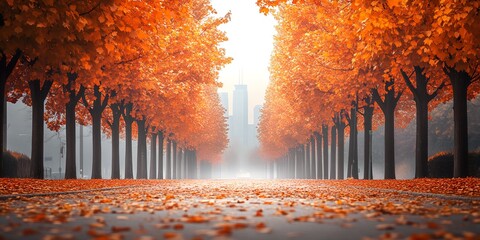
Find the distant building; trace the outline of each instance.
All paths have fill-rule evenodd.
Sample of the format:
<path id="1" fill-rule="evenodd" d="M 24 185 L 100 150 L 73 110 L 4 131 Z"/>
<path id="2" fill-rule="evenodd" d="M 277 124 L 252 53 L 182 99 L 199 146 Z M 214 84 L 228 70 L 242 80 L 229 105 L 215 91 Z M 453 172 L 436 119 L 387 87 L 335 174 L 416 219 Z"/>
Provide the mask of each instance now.
<path id="1" fill-rule="evenodd" d="M 261 110 L 263 107 L 262 105 L 256 105 L 254 108 L 254 114 L 253 112 L 254 119 L 254 123 L 255 127 L 258 127 L 259 122 L 260 118 Z"/>
<path id="2" fill-rule="evenodd" d="M 221 105 L 222 105 L 225 110 L 225 112 L 224 117 L 228 119 L 229 115 L 229 108 L 228 93 L 226 92 L 219 92 L 219 96 Z"/>
<path id="3" fill-rule="evenodd" d="M 247 85 L 240 84 L 235 86 L 233 97 L 233 120 L 232 124 L 233 142 L 246 146 L 247 144 L 248 120 L 248 94 Z"/>

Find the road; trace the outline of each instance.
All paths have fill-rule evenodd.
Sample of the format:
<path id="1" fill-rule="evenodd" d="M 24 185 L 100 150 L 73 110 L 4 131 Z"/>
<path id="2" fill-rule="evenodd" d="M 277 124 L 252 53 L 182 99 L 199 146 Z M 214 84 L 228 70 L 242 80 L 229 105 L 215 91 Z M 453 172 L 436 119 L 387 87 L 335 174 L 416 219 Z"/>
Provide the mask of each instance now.
<path id="1" fill-rule="evenodd" d="M 368 239 L 404 239 L 461 238 L 480 239 L 480 199 L 472 197 L 461 197 L 379 190 L 365 187 L 332 185 L 327 181 L 315 180 L 181 180 L 173 182 L 165 182 L 150 186 L 135 186 L 67 194 L 21 197 L 0 200 L 0 239 L 164 239 Z"/>

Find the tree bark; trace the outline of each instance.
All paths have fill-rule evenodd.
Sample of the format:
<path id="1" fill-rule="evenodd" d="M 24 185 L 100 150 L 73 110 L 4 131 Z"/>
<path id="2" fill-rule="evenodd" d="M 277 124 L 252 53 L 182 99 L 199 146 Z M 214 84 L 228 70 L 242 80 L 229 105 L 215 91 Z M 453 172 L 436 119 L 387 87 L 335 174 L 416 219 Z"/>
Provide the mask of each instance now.
<path id="1" fill-rule="evenodd" d="M 77 94 L 74 87 L 74 83 L 78 76 L 76 73 L 67 73 L 68 83 L 63 86 L 65 94 L 68 94 L 69 102 L 65 105 L 66 111 L 66 160 L 65 179 L 77 179 L 76 170 L 76 125 L 76 113 L 75 109 L 77 104 L 81 97 L 84 93 L 84 88 L 85 87 L 81 86 Z"/>
<path id="2" fill-rule="evenodd" d="M 444 70 L 447 74 L 453 87 L 454 120 L 454 172 L 453 177 L 466 177 L 470 175 L 469 171 L 469 165 L 474 165 L 474 163 L 469 164 L 468 157 L 468 130 L 467 97 L 467 90 L 472 81 L 471 75 L 464 71 L 458 71 L 453 68 L 446 68 Z"/>
<path id="3" fill-rule="evenodd" d="M 31 162 L 31 167 L 30 172 L 32 178 L 43 179 L 44 177 L 44 158 L 43 160 L 44 154 L 44 103 L 47 96 L 53 83 L 52 81 L 45 81 L 42 88 L 39 80 L 28 81 L 31 93 L 32 105 L 32 139 Z"/>
<path id="4" fill-rule="evenodd" d="M 131 115 L 131 112 L 133 107 L 131 103 L 127 103 L 125 107 L 125 112 L 123 117 L 125 122 L 125 140 L 126 144 L 125 157 L 125 179 L 133 179 L 133 172 L 132 145 L 132 125 L 134 120 Z"/>
<path id="5" fill-rule="evenodd" d="M 162 179 L 164 178 L 163 169 L 163 165 L 164 147 L 164 135 L 162 131 L 159 131 L 158 134 L 158 152 L 159 150 L 158 159 L 158 179 Z"/>
<path id="6" fill-rule="evenodd" d="M 150 165 L 150 174 L 149 178 L 152 179 L 157 179 L 157 154 L 156 149 L 157 151 L 157 145 L 156 140 L 157 142 L 157 134 L 156 132 L 152 132 L 151 135 L 151 141 L 150 148 L 151 146 Z"/>

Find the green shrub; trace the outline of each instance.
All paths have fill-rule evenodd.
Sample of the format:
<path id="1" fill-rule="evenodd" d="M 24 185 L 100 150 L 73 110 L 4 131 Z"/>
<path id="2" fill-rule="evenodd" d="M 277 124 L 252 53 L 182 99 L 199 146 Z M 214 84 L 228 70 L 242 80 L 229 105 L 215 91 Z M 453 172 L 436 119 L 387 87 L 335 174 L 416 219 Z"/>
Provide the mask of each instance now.
<path id="1" fill-rule="evenodd" d="M 7 151 L 2 154 L 3 165 L 3 176 L 9 178 L 26 178 L 30 177 L 30 158 L 23 154 L 11 151 Z"/>
<path id="2" fill-rule="evenodd" d="M 454 168 L 453 161 L 454 157 L 452 152 L 440 152 L 428 158 L 429 177 L 434 178 L 453 178 L 453 170 Z M 480 151 L 477 151 L 469 153 L 469 175 L 471 176 L 480 177 Z"/>

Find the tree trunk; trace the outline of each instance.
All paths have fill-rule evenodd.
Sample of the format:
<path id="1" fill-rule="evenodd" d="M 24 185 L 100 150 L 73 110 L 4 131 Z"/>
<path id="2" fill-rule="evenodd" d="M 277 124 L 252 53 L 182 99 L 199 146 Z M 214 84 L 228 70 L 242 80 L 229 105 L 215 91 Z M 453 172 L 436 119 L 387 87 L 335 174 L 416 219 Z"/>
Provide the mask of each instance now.
<path id="1" fill-rule="evenodd" d="M 75 108 L 76 104 L 73 103 L 72 97 L 70 94 L 70 101 L 66 105 L 66 152 L 65 179 L 77 179 L 76 172 L 76 153 L 75 148 L 76 144 L 76 140 L 75 117 L 76 119 Z"/>
<path id="2" fill-rule="evenodd" d="M 426 76 L 422 68 L 418 66 L 414 66 L 414 69 L 416 77 L 416 86 L 414 86 L 409 77 L 403 70 L 401 72 L 407 86 L 412 93 L 416 106 L 416 140 L 415 161 L 416 165 L 415 172 L 415 178 L 423 178 L 428 176 L 428 103 L 436 96 L 438 91 L 445 85 L 443 84 L 430 96 L 428 92 L 427 87 L 429 79 Z"/>
<path id="3" fill-rule="evenodd" d="M 316 154 L 316 145 L 315 140 L 313 135 L 310 136 L 311 154 L 311 168 L 310 175 L 312 179 L 317 179 L 316 166 L 317 159 Z"/>
<path id="4" fill-rule="evenodd" d="M 329 176 L 328 171 L 329 171 L 328 164 L 329 155 L 328 152 L 329 152 L 328 145 L 328 126 L 324 125 L 322 126 L 323 144 L 323 149 L 324 147 L 323 154 L 323 179 L 328 179 Z"/>
<path id="5" fill-rule="evenodd" d="M 173 179 L 178 179 L 177 174 L 177 145 L 176 141 L 172 141 L 172 165 Z"/>
<path id="6" fill-rule="evenodd" d="M 112 111 L 112 121 L 110 125 L 112 133 L 112 167 L 111 178 L 114 179 L 119 179 L 120 177 L 120 152 L 119 154 L 120 149 L 119 146 L 120 132 L 119 127 L 120 129 L 120 118 L 123 111 L 123 107 L 121 103 L 114 103 L 116 104 L 111 104 L 110 107 Z"/>
<path id="7" fill-rule="evenodd" d="M 182 174 L 183 162 L 182 164 L 183 152 L 182 148 L 180 148 L 178 149 L 177 158 L 178 163 L 177 166 L 177 177 L 178 179 L 182 179 L 185 177 Z"/>
<path id="8" fill-rule="evenodd" d="M 188 166 L 187 157 L 187 152 L 189 152 L 185 149 L 183 149 L 183 154 L 182 158 L 183 166 L 182 170 L 183 178 L 186 179 L 188 178 L 187 167 Z"/>
<path id="9" fill-rule="evenodd" d="M 132 154 L 132 127 L 133 119 L 131 115 L 132 108 L 132 104 L 130 103 L 125 106 L 125 113 L 124 117 L 125 125 L 125 140 L 126 144 L 125 161 L 125 179 L 133 179 L 133 166 L 132 161 L 133 163 Z"/>
<path id="10" fill-rule="evenodd" d="M 83 94 L 82 99 L 85 106 L 91 114 L 92 118 L 92 134 L 93 142 L 92 140 L 93 146 L 92 155 L 92 174 L 91 179 L 102 179 L 101 166 L 102 166 L 101 161 L 101 123 L 102 113 L 106 106 L 108 102 L 108 94 L 102 99 L 102 95 L 100 91 L 99 85 L 94 85 L 94 93 L 95 99 L 91 105 L 88 103 L 85 97 L 85 94 Z"/>
<path id="11" fill-rule="evenodd" d="M 323 156 L 322 149 L 322 137 L 320 133 L 318 132 L 314 132 L 314 134 L 316 141 L 316 146 L 317 154 L 316 152 L 317 160 L 317 164 L 316 168 L 317 174 L 317 179 L 323 179 L 322 156 Z"/>
<path id="12" fill-rule="evenodd" d="M 187 171 L 187 177 L 188 179 L 192 179 L 193 174 L 193 170 L 192 155 L 191 150 L 186 150 L 186 155 Z"/>
<path id="13" fill-rule="evenodd" d="M 416 131 L 416 146 L 415 157 L 416 161 L 415 178 L 424 178 L 428 176 L 428 102 L 424 100 L 420 100 L 416 101 L 416 124 L 417 122 Z"/>
<path id="14" fill-rule="evenodd" d="M 147 173 L 146 167 L 147 169 L 146 162 L 146 130 L 145 123 L 146 121 L 144 117 L 142 120 L 137 120 L 138 131 L 138 135 L 137 156 L 137 179 L 146 179 L 146 171 Z"/>
<path id="15" fill-rule="evenodd" d="M 351 108 L 349 122 L 350 133 L 349 140 L 348 164 L 347 176 L 350 177 L 354 177 L 352 178 L 358 179 L 358 157 L 357 134 L 357 103 L 353 101 L 353 107 Z"/>
<path id="16" fill-rule="evenodd" d="M 76 73 L 67 73 L 68 83 L 65 85 L 63 85 L 64 91 L 69 96 L 69 102 L 65 105 L 66 109 L 66 160 L 65 179 L 77 179 L 76 170 L 76 123 L 76 113 L 75 109 L 78 102 L 83 95 L 85 90 L 83 86 L 81 86 L 77 94 L 74 84 L 78 76 Z"/>
<path id="17" fill-rule="evenodd" d="M 336 116 L 338 116 L 336 125 L 337 129 L 338 137 L 338 164 L 337 175 L 338 179 L 344 179 L 344 150 L 345 128 L 346 126 L 343 120 L 344 116 L 343 117 L 344 112 L 342 111 Z"/>
<path id="18" fill-rule="evenodd" d="M 166 158 L 166 179 L 172 179 L 171 170 L 171 165 L 172 141 L 173 140 L 169 139 L 167 141 Z"/>
<path id="19" fill-rule="evenodd" d="M 304 170 L 303 172 L 304 166 L 304 152 L 303 145 L 299 145 L 297 148 L 296 168 L 296 178 L 299 179 L 303 179 L 304 177 Z"/>
<path id="20" fill-rule="evenodd" d="M 395 179 L 395 165 L 394 142 L 394 112 L 397 104 L 403 92 L 398 93 L 396 97 L 395 94 L 394 79 L 391 79 L 391 81 L 385 83 L 385 90 L 386 92 L 384 101 L 382 100 L 377 90 L 373 88 L 373 97 L 375 101 L 381 108 L 385 118 L 385 162 L 384 179 Z"/>
<path id="21" fill-rule="evenodd" d="M 13 71 L 18 61 L 22 54 L 22 52 L 17 49 L 15 53 L 7 64 L 7 57 L 5 53 L 0 50 L 0 152 L 0 178 L 3 177 L 3 158 L 1 157 L 6 149 L 6 136 L 7 134 L 5 126 L 6 126 L 7 113 L 6 108 L 6 100 L 5 96 L 6 92 L 6 86 L 7 80 L 10 75 Z"/>
<path id="22" fill-rule="evenodd" d="M 102 178 L 101 167 L 102 166 L 101 161 L 101 113 L 99 110 L 95 110 L 91 113 L 92 115 L 92 130 L 93 146 L 92 167 L 92 174 L 91 178 L 94 179 L 100 179 Z"/>
<path id="23" fill-rule="evenodd" d="M 364 179 L 373 179 L 372 170 L 372 161 L 371 163 L 372 157 L 371 153 L 372 148 L 371 143 L 372 122 L 374 109 L 372 100 L 369 96 L 365 101 L 366 105 L 364 108 L 364 116 L 363 114 L 364 120 Z"/>
<path id="24" fill-rule="evenodd" d="M 198 177 L 198 162 L 196 150 L 193 150 L 192 152 L 193 174 L 193 179 L 197 179 Z"/>
<path id="25" fill-rule="evenodd" d="M 304 170 L 305 178 L 307 179 L 311 179 L 310 171 L 311 165 L 310 145 L 310 143 L 308 140 L 306 144 L 304 144 L 305 154 L 306 155 L 305 160 Z"/>
<path id="26" fill-rule="evenodd" d="M 163 164 L 164 146 L 164 135 L 162 131 L 159 131 L 158 134 L 158 149 L 159 153 L 158 160 L 158 179 L 162 179 L 164 178 L 163 169 Z"/>
<path id="27" fill-rule="evenodd" d="M 120 177 L 120 155 L 119 150 L 120 152 L 119 143 L 119 137 L 120 132 L 119 130 L 120 114 L 118 114 L 118 115 L 114 113 L 113 119 L 111 127 L 112 133 L 112 166 L 111 179 L 119 179 Z"/>
<path id="28" fill-rule="evenodd" d="M 290 148 L 289 151 L 289 161 L 288 178 L 293 179 L 295 179 L 295 150 L 294 148 Z"/>
<path id="29" fill-rule="evenodd" d="M 333 126 L 331 128 L 331 153 L 330 178 L 328 179 L 336 179 L 335 172 L 336 174 L 336 157 L 337 153 L 336 144 L 336 128 L 337 127 Z M 327 167 L 328 169 L 328 166 Z"/>
<path id="30" fill-rule="evenodd" d="M 28 81 L 31 93 L 32 107 L 32 139 L 31 162 L 31 167 L 30 172 L 32 178 L 43 179 L 44 177 L 44 158 L 43 160 L 44 154 L 44 103 L 47 96 L 53 83 L 52 81 L 45 81 L 42 88 L 39 80 Z"/>
<path id="31" fill-rule="evenodd" d="M 454 119 L 454 177 L 465 177 L 469 176 L 468 147 L 468 129 L 467 106 L 467 91 L 468 87 L 471 82 L 471 77 L 464 71 L 460 71 L 460 72 L 453 68 L 450 68 L 446 70 L 453 88 Z"/>
<path id="32" fill-rule="evenodd" d="M 157 133 L 152 132 L 151 135 L 151 143 L 150 147 L 151 147 L 150 166 L 150 174 L 149 178 L 152 179 L 157 179 L 157 156 L 156 150 L 157 148 L 157 142 L 156 144 L 157 138 Z"/>
<path id="33" fill-rule="evenodd" d="M 394 108 L 391 107 L 391 105 L 387 104 L 387 110 L 385 113 L 385 172 L 385 179 L 395 179 L 395 165 L 394 142 Z"/>

